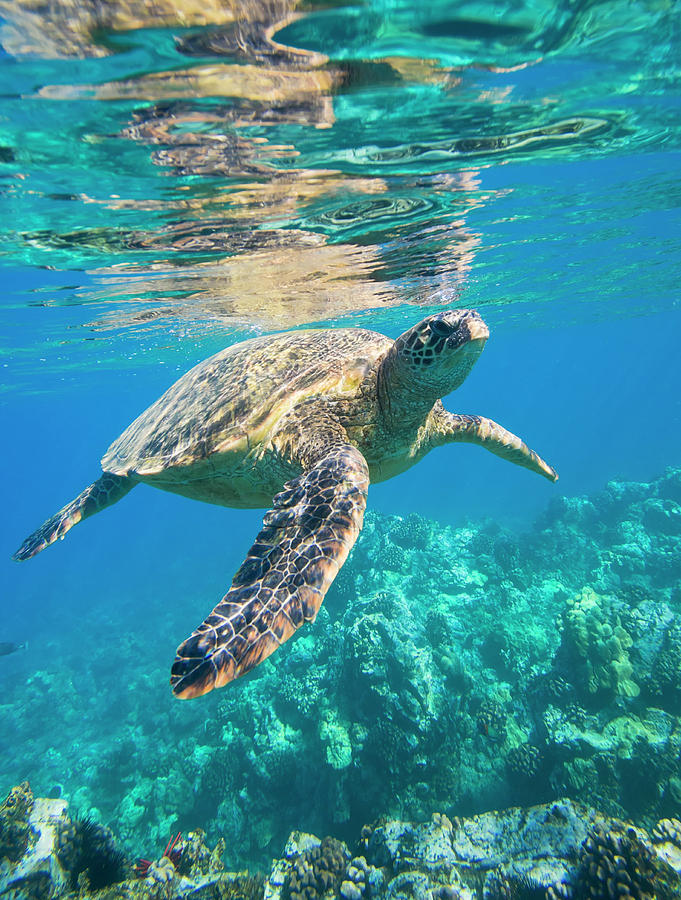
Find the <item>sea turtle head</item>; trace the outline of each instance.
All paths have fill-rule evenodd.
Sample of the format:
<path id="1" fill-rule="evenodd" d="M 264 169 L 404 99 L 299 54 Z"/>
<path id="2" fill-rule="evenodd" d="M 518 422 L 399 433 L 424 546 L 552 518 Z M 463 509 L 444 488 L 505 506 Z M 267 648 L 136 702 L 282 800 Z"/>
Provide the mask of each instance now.
<path id="1" fill-rule="evenodd" d="M 397 338 L 393 347 L 394 365 L 399 369 L 400 382 L 413 385 L 414 390 L 436 397 L 442 397 L 459 387 L 467 377 L 482 350 L 489 335 L 489 329 L 476 311 L 458 309 L 444 311 L 427 317 Z"/>

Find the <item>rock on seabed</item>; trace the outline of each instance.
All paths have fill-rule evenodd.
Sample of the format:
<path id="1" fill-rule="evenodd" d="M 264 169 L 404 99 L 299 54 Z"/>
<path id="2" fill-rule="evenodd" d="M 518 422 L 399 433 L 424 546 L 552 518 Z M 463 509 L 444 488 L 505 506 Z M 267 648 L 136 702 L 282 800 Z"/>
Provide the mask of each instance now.
<path id="1" fill-rule="evenodd" d="M 0 812 L 0 896 L 15 900 L 175 900 L 186 897 L 195 900 L 363 900 L 494 900 L 499 897 L 544 897 L 548 900 L 578 900 L 582 897 L 645 897 L 651 900 L 670 900 L 681 895 L 681 820 L 661 819 L 651 833 L 566 799 L 527 808 L 518 807 L 452 820 L 439 813 L 423 824 L 384 819 L 362 829 L 352 853 L 344 842 L 300 832 L 291 833 L 282 857 L 274 861 L 269 876 L 225 872 L 221 859 L 225 846 L 222 840 L 212 852 L 205 844 L 203 831 L 190 832 L 180 845 L 181 852 L 151 862 L 143 876 L 129 869 L 124 879 L 93 890 L 85 873 L 74 890 L 60 854 L 59 831 L 70 823 L 66 800 L 34 799 L 27 782 L 12 791 L 31 802 L 16 805 L 6 801 Z M 599 893 L 599 881 L 605 865 L 626 881 L 632 893 Z M 26 845 L 18 856 L 12 838 L 17 826 L 27 835 Z M 532 889 L 532 895 L 511 892 Z M 653 891 L 642 892 L 652 883 Z"/>

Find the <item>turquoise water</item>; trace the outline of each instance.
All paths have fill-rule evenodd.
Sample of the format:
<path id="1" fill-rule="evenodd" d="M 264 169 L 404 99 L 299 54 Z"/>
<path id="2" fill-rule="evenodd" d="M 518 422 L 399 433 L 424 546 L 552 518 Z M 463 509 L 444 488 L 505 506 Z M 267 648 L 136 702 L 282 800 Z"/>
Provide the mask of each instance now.
<path id="1" fill-rule="evenodd" d="M 151 852 L 174 830 L 200 826 L 227 837 L 229 865 L 265 865 L 295 827 L 347 836 L 378 815 L 462 814 L 569 794 L 641 823 L 681 813 L 679 676 L 674 623 L 681 614 L 678 519 L 681 496 L 665 467 L 681 467 L 679 262 L 681 258 L 678 5 L 672 3 L 452 4 L 368 3 L 243 8 L 234 24 L 207 10 L 161 18 L 109 8 L 103 21 L 85 6 L 79 19 L 57 4 L 42 15 L 10 3 L 2 33 L 0 131 L 3 495 L 0 641 L 28 642 L 28 648 L 0 658 L 0 794 L 27 777 L 37 795 L 66 796 L 74 808 L 112 825 L 131 855 Z M 98 461 L 110 442 L 182 373 L 227 344 L 285 328 L 363 326 L 395 337 L 428 313 L 459 306 L 479 310 L 492 335 L 470 379 L 444 403 L 452 411 L 488 415 L 521 436 L 559 471 L 557 486 L 468 445 L 439 449 L 403 476 L 370 488 L 368 525 L 320 617 L 246 679 L 191 703 L 175 702 L 167 683 L 174 650 L 225 592 L 260 526 L 262 511 L 221 509 L 142 487 L 38 557 L 19 566 L 8 559 L 26 535 L 98 476 Z M 552 725 L 570 703 L 582 709 L 606 744 L 584 753 Z M 628 632 L 613 655 L 622 679 L 599 676 L 598 637 L 603 626 Z M 601 616 L 582 643 L 569 611 L 589 587 Z M 627 794 L 628 762 L 612 778 L 604 773 L 607 758 L 629 760 L 658 774 Z M 569 676 L 568 701 L 529 687 Z M 544 755 L 532 777 L 517 776 L 528 745 Z M 415 512 L 420 538 L 394 539 Z M 621 721 L 638 722 L 637 740 L 620 741 Z M 645 623 L 658 616 L 657 644 L 645 645 Z M 489 708 L 505 719 L 503 734 L 487 721 Z M 359 654 L 359 646 L 381 646 L 380 660 Z"/>

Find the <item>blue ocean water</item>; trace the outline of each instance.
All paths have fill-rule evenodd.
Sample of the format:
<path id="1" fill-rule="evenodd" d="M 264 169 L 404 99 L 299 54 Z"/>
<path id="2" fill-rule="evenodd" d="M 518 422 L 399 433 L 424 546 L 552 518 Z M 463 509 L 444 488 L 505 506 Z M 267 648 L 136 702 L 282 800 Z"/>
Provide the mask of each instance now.
<path id="1" fill-rule="evenodd" d="M 41 14 L 19 2 L 4 9 L 0 146 L 3 485 L 0 641 L 28 642 L 27 649 L 0 658 L 0 794 L 27 777 L 36 795 L 56 794 L 119 830 L 129 852 L 161 842 L 177 826 L 239 833 L 229 864 L 260 862 L 282 851 L 281 836 L 295 828 L 351 830 L 368 811 L 346 799 L 367 790 L 360 750 L 349 765 L 325 764 L 319 729 L 276 712 L 278 687 L 331 624 L 325 617 L 283 648 L 247 681 L 270 723 L 250 733 L 229 711 L 244 691 L 240 682 L 189 704 L 174 701 L 167 680 L 175 649 L 225 592 L 260 526 L 263 512 L 204 505 L 140 485 L 119 504 L 73 530 L 64 542 L 20 566 L 9 559 L 25 536 L 99 475 L 99 459 L 112 440 L 181 374 L 225 345 L 285 328 L 364 326 L 394 337 L 437 308 L 474 307 L 490 326 L 491 338 L 467 382 L 443 402 L 452 411 L 487 415 L 521 436 L 560 472 L 555 486 L 472 446 L 441 447 L 408 473 L 370 489 L 369 503 L 389 535 L 392 517 L 419 513 L 431 530 L 500 527 L 522 537 L 556 497 L 595 495 L 614 480 L 648 485 L 668 467 L 681 467 L 680 254 L 679 10 L 677 4 L 425 4 L 370 2 L 243 7 L 241 18 L 177 13 L 181 3 L 154 20 L 140 7 L 135 16 L 113 4 L 103 22 L 85 5 L 78 23 L 67 5 Z M 285 772 L 260 785 L 245 760 L 269 751 L 278 727 L 297 729 L 299 759 L 316 754 L 329 792 L 305 806 L 287 795 Z M 220 748 L 235 755 L 226 777 L 234 803 L 229 814 L 196 779 Z M 558 791 L 554 780 L 539 798 L 523 787 L 451 801 L 449 813 L 480 811 L 495 801 L 526 803 Z M 407 775 L 395 776 L 394 807 L 407 815 L 432 811 Z M 680 569 L 660 589 L 676 611 Z M 404 597 L 424 610 L 433 598 L 411 586 Z M 375 557 L 376 583 L 400 591 Z M 260 830 L 252 811 L 267 809 L 267 796 L 276 807 Z M 342 602 L 334 593 L 330 616 L 340 629 Z M 656 584 L 652 561 L 636 584 Z M 348 797 L 333 802 L 338 770 Z M 549 653 L 532 674 L 551 669 Z M 562 613 L 558 599 L 545 621 Z"/>

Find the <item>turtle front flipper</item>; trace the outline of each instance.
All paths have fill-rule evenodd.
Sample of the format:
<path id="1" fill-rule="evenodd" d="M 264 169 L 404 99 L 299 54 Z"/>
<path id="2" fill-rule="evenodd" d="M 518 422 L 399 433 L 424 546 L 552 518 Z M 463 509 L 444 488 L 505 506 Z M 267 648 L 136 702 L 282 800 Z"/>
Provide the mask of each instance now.
<path id="1" fill-rule="evenodd" d="M 369 481 L 368 466 L 362 454 L 351 444 L 335 444 L 311 468 L 285 485 L 283 491 L 275 496 L 273 507 L 264 517 L 263 527 L 234 578 L 230 590 L 206 619 L 179 648 L 171 672 L 171 685 L 176 696 L 185 699 L 197 697 L 240 677 L 267 657 L 305 622 L 314 620 L 327 590 L 344 562 L 362 527 Z"/>
<path id="2" fill-rule="evenodd" d="M 73 525 L 116 502 L 131 490 L 135 482 L 127 477 L 105 472 L 100 478 L 80 493 L 77 497 L 49 519 L 26 539 L 22 545 L 13 555 L 13 559 L 19 561 L 29 559 L 57 540 L 63 538 Z"/>
<path id="3" fill-rule="evenodd" d="M 553 482 L 558 480 L 558 473 L 534 451 L 527 446 L 521 439 L 492 420 L 482 416 L 453 414 L 441 408 L 437 419 L 438 443 L 467 442 L 477 444 L 506 460 L 529 469 Z"/>

